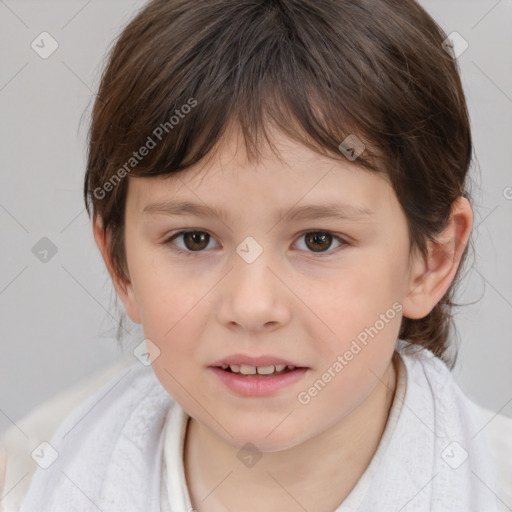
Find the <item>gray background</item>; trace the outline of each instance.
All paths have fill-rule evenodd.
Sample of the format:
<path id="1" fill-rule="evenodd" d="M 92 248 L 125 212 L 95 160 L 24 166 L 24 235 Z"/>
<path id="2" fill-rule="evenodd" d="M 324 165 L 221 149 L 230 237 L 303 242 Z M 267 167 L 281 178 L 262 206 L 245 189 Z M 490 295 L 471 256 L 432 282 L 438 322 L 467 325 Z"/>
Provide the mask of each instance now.
<path id="1" fill-rule="evenodd" d="M 121 357 L 115 338 L 114 292 L 94 241 L 82 200 L 82 186 L 85 163 L 88 116 L 108 47 L 143 1 L 42 1 L 0 0 L 0 70 L 1 152 L 0 223 L 2 247 L 0 254 L 0 321 L 1 329 L 0 386 L 0 433 L 40 403 Z M 475 211 L 475 254 L 459 299 L 473 304 L 461 309 L 456 318 L 460 339 L 460 357 L 453 373 L 466 393 L 480 405 L 512 417 L 512 271 L 512 199 L 506 199 L 506 187 L 512 187 L 512 57 L 512 1 L 425 0 L 421 2 L 448 34 L 457 31 L 469 42 L 469 49 L 458 58 L 469 106 L 477 156 L 473 171 Z M 48 59 L 42 59 L 31 47 L 31 43 L 42 31 L 48 31 L 60 46 Z M 31 250 L 42 237 L 50 238 L 58 252 L 44 264 Z M 140 328 L 128 323 L 134 344 L 142 340 Z"/>

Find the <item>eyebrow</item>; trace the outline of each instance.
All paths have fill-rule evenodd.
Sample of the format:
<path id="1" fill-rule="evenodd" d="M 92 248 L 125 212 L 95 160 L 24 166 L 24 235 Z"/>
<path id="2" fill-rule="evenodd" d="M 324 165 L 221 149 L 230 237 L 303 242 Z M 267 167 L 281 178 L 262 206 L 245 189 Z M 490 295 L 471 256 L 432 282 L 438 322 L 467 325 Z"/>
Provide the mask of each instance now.
<path id="1" fill-rule="evenodd" d="M 375 212 L 367 208 L 338 202 L 322 204 L 312 204 L 295 207 L 278 212 L 278 220 L 293 221 L 307 219 L 336 219 L 367 220 L 375 215 Z M 162 214 L 170 216 L 184 216 L 189 215 L 205 218 L 216 216 L 223 220 L 231 221 L 232 217 L 222 206 L 212 208 L 202 204 L 185 201 L 162 201 L 148 204 L 143 210 L 143 214 Z"/>

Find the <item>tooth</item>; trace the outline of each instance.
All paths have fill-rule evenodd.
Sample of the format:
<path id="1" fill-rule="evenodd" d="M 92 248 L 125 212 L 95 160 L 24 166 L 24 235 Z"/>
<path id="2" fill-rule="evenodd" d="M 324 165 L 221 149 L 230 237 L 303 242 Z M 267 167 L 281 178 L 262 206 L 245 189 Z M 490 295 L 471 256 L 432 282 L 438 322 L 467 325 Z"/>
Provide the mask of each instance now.
<path id="1" fill-rule="evenodd" d="M 222 367 L 224 369 L 230 368 L 232 372 L 236 373 L 240 373 L 246 375 L 253 375 L 257 374 L 262 375 L 271 375 L 274 373 L 278 373 L 283 372 L 287 368 L 293 370 L 297 367 L 293 366 L 289 366 L 281 364 L 279 365 L 274 365 L 262 366 L 258 367 L 247 365 L 237 365 L 235 364 L 231 365 L 223 364 Z"/>
<path id="2" fill-rule="evenodd" d="M 267 366 L 257 367 L 257 372 L 258 374 L 267 375 L 274 373 L 274 365 L 269 365 L 271 366 Z"/>
<path id="3" fill-rule="evenodd" d="M 241 365 L 240 368 L 240 373 L 247 375 L 256 374 L 256 367 L 252 366 L 245 365 Z"/>

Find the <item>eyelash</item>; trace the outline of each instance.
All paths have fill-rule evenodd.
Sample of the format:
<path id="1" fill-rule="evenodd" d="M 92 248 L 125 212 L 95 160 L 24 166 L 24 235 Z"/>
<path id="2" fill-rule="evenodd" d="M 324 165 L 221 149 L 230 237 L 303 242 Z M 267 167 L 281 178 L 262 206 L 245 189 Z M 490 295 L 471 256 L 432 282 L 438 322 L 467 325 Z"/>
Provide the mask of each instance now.
<path id="1" fill-rule="evenodd" d="M 190 233 L 206 233 L 212 240 L 213 238 L 207 231 L 199 230 L 182 230 L 172 234 L 162 242 L 162 245 L 168 246 L 170 250 L 176 253 L 185 255 L 186 256 L 197 256 L 206 251 L 205 249 L 200 251 L 193 251 L 180 249 L 173 242 L 178 236 Z M 315 234 L 323 234 L 332 235 L 333 238 L 342 244 L 333 250 L 316 253 L 312 251 L 306 251 L 318 257 L 327 257 L 339 251 L 345 246 L 350 244 L 344 239 L 331 232 L 323 230 L 309 230 L 301 233 L 298 237 L 301 238 L 305 235 L 312 233 Z M 169 246 L 174 245 L 174 248 Z"/>

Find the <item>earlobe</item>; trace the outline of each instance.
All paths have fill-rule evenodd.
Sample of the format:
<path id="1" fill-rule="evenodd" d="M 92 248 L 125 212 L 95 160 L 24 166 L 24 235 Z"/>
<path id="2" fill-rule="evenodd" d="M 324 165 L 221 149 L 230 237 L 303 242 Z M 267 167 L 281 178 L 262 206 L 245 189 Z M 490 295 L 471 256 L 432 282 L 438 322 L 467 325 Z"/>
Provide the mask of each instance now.
<path id="1" fill-rule="evenodd" d="M 110 251 L 111 239 L 111 234 L 103 229 L 102 219 L 98 216 L 95 221 L 93 227 L 93 232 L 95 240 L 111 278 L 117 294 L 123 303 L 126 311 L 131 320 L 135 323 L 141 323 L 140 316 L 132 283 L 117 272 L 113 264 Z"/>
<path id="2" fill-rule="evenodd" d="M 442 298 L 452 283 L 469 240 L 473 222 L 473 213 L 469 201 L 463 197 L 459 197 L 454 203 L 449 221 L 445 229 L 436 238 L 435 242 L 428 242 L 428 253 L 425 258 L 416 249 L 411 257 L 410 278 L 408 284 L 408 292 L 403 302 L 403 316 L 412 319 L 418 319 L 426 317 Z"/>

